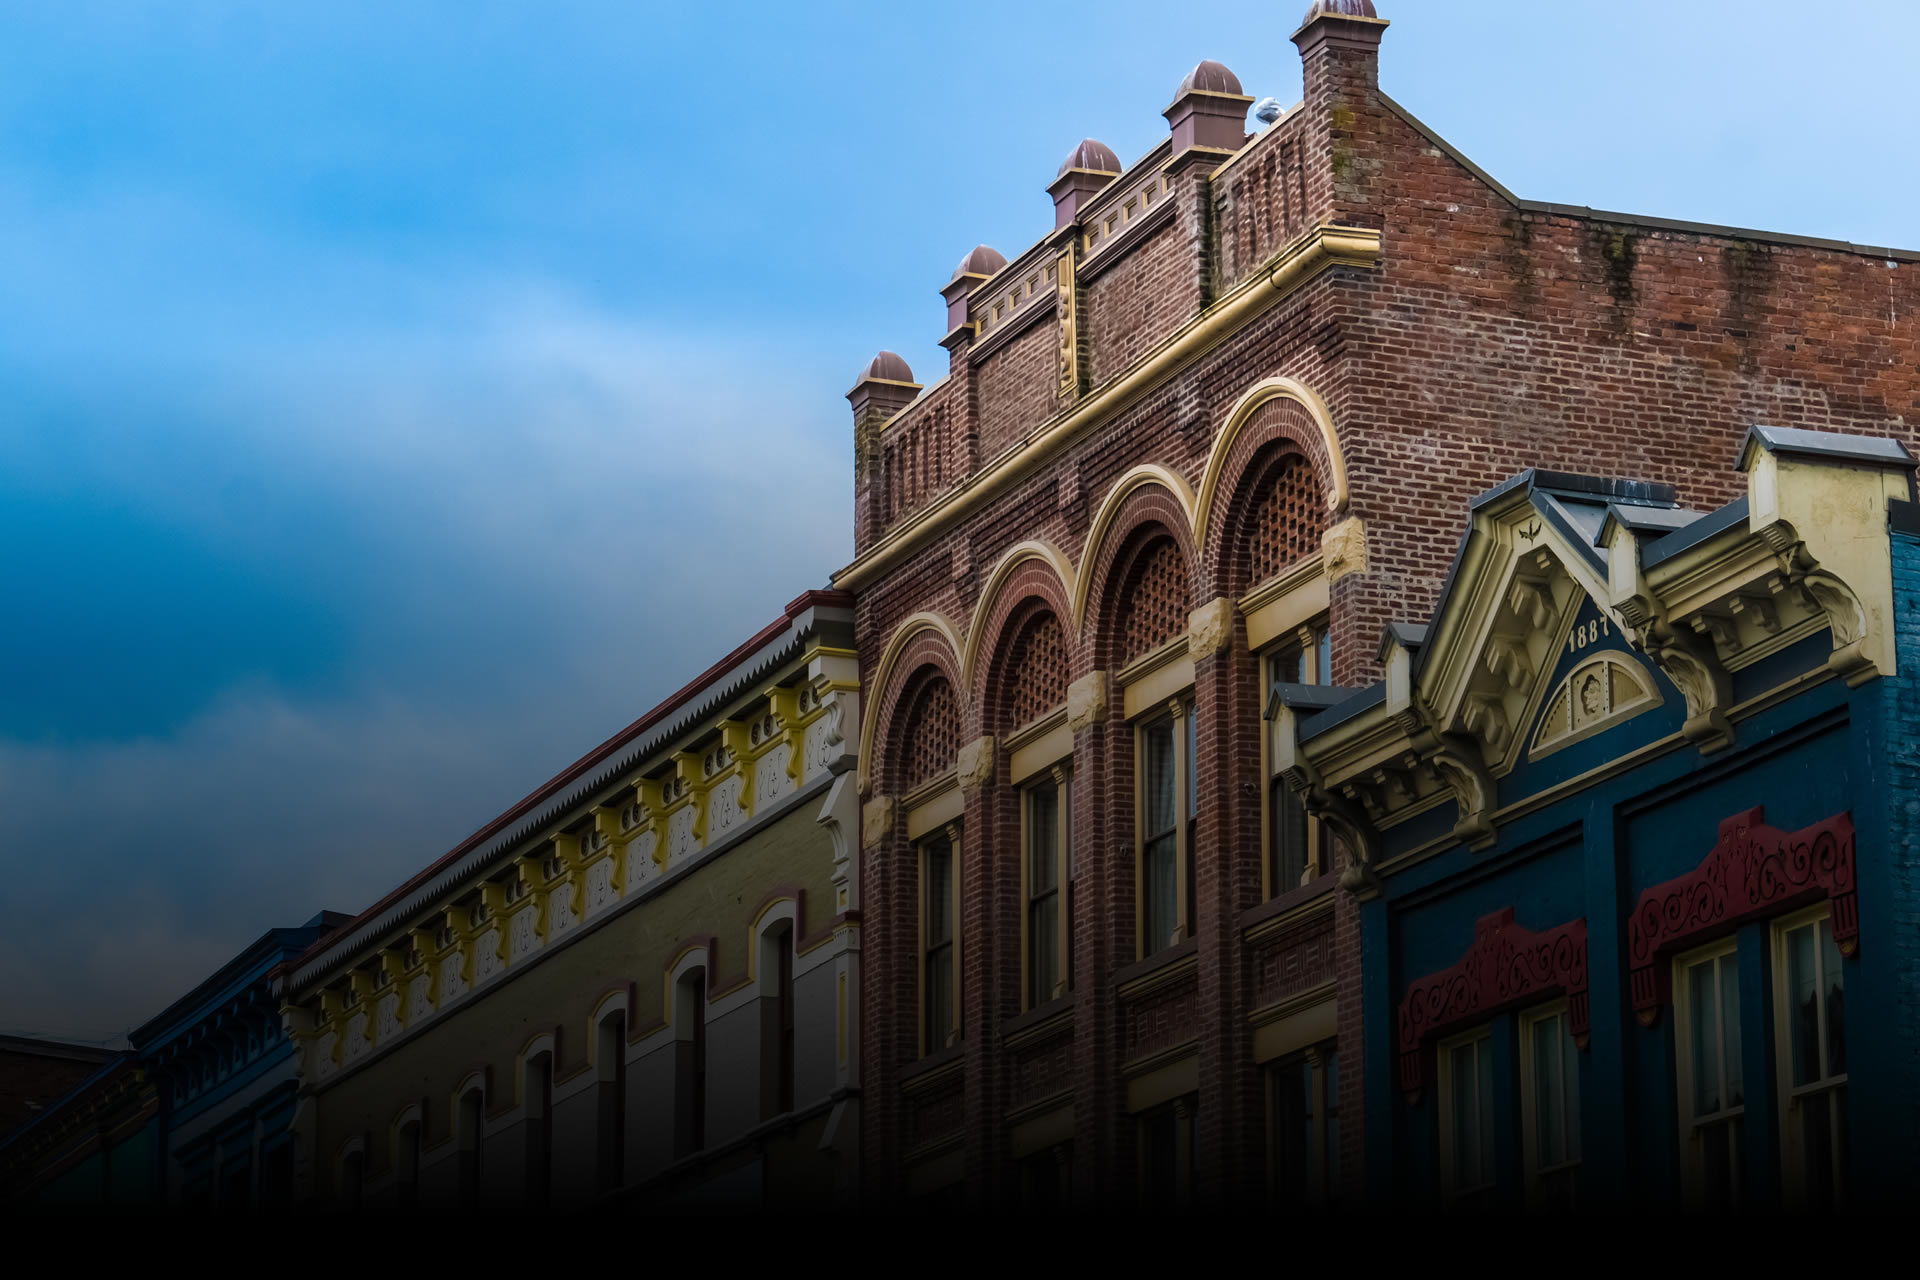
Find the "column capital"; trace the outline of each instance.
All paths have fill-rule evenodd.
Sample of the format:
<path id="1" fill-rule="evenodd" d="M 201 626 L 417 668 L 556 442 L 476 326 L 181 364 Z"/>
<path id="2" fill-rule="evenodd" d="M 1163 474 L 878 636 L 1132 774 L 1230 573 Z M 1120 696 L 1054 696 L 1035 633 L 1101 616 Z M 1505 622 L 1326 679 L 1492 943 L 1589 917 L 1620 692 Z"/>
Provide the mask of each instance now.
<path id="1" fill-rule="evenodd" d="M 997 761 L 995 750 L 995 740 L 990 736 L 984 736 L 960 747 L 956 760 L 956 771 L 958 782 L 963 791 L 975 791 L 987 784 L 993 778 Z"/>
<path id="2" fill-rule="evenodd" d="M 1085 728 L 1103 723 L 1107 718 L 1109 707 L 1109 687 L 1108 672 L 1095 671 L 1075 681 L 1068 687 L 1067 720 L 1070 730 L 1076 733 Z"/>

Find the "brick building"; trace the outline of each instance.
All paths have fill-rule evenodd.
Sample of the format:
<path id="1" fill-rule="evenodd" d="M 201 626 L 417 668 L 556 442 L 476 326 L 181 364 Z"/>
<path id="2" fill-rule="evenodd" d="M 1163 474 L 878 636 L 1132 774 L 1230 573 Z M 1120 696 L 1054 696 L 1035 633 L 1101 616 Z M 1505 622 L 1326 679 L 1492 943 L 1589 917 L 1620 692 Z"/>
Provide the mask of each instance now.
<path id="1" fill-rule="evenodd" d="M 1368 0 L 1318 0 L 1293 38 L 1304 60 L 1304 101 L 1248 135 L 1248 98 L 1226 67 L 1204 62 L 1175 90 L 1167 140 L 1129 166 L 1091 140 L 1074 149 L 1050 186 L 1055 228 L 1014 258 L 976 248 L 944 287 L 948 376 L 923 388 L 900 358 L 883 353 L 854 386 L 856 558 L 834 581 L 855 594 L 865 707 L 861 741 L 865 1168 L 870 1191 L 989 1200 L 1253 1197 L 1303 1204 L 1365 1186 L 1358 901 L 1375 877 L 1276 777 L 1262 699 L 1271 681 L 1357 686 L 1379 678 L 1382 628 L 1432 611 L 1470 498 L 1526 467 L 1637 476 L 1671 485 L 1680 505 L 1709 511 L 1738 496 L 1726 459 L 1753 423 L 1910 437 L 1920 398 L 1913 348 L 1920 254 L 1547 205 L 1513 196 L 1380 90 L 1377 61 L 1386 25 Z"/>

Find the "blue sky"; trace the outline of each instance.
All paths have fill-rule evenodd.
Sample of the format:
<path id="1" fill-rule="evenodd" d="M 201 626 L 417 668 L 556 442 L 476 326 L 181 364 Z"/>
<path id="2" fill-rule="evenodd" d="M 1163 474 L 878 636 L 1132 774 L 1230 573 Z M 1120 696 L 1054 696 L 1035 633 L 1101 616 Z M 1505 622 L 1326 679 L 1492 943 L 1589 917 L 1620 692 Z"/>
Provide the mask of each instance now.
<path id="1" fill-rule="evenodd" d="M 0 1029 L 103 1039 L 140 1021 L 268 927 L 366 904 L 756 629 L 850 555 L 850 443 L 843 391 L 875 349 L 898 349 L 929 383 L 942 369 L 940 284 L 975 242 L 1016 253 L 1052 225 L 1045 183 L 1081 136 L 1097 136 L 1130 161 L 1164 136 L 1160 110 L 1194 61 L 1224 60 L 1255 95 L 1297 98 L 1296 0 L 1283 4 L 674 5 L 627 3 L 14 3 L 0 3 L 0 600 Z M 1386 0 L 1385 88 L 1522 196 L 1919 248 L 1920 137 L 1909 80 L 1920 6 L 1868 0 L 1835 15 L 1796 4 L 1574 0 L 1526 6 Z"/>

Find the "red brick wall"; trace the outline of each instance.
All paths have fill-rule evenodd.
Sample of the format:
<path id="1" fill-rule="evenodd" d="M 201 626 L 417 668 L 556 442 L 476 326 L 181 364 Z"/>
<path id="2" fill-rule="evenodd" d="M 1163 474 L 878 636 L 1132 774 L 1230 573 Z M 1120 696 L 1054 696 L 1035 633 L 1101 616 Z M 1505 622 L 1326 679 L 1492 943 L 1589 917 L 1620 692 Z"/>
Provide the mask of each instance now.
<path id="1" fill-rule="evenodd" d="M 980 449 L 983 462 L 992 458 L 1056 411 L 1058 374 L 1057 333 L 1054 325 L 1042 320 L 997 349 L 975 367 L 980 409 Z"/>
<path id="2" fill-rule="evenodd" d="M 1123 262 L 1088 281 L 1084 287 L 1085 331 L 1090 347 L 1092 383 L 1097 386 L 1130 366 L 1193 313 L 1197 300 L 1192 280 L 1193 266 L 1185 241 L 1186 232 L 1177 219 L 1156 231 L 1129 252 Z"/>

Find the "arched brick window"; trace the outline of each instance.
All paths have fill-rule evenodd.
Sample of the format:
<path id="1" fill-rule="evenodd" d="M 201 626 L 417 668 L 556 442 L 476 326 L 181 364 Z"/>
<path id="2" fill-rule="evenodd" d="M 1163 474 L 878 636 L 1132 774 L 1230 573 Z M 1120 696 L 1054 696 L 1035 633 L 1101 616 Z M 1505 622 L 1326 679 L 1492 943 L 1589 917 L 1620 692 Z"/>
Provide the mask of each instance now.
<path id="1" fill-rule="evenodd" d="M 1008 665 L 1006 727 L 1010 729 L 1028 724 L 1065 701 L 1067 683 L 1067 661 L 1063 628 L 1052 611 L 1037 613 L 1021 630 L 1010 649 Z"/>
<path id="2" fill-rule="evenodd" d="M 960 743 L 958 709 L 951 685 L 945 677 L 930 671 L 904 703 L 908 708 L 900 741 L 904 783 L 910 789 L 951 768 Z"/>
<path id="3" fill-rule="evenodd" d="M 1302 455 L 1290 452 L 1277 459 L 1255 485 L 1247 523 L 1249 586 L 1258 585 L 1319 550 L 1325 521 L 1325 507 L 1313 469 Z"/>
<path id="4" fill-rule="evenodd" d="M 1188 628 L 1191 609 L 1185 565 L 1178 546 L 1170 535 L 1153 540 L 1139 553 L 1124 588 L 1119 623 L 1124 659 L 1130 661 L 1183 633 Z"/>

